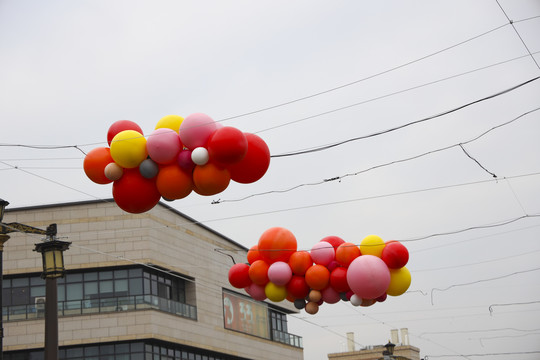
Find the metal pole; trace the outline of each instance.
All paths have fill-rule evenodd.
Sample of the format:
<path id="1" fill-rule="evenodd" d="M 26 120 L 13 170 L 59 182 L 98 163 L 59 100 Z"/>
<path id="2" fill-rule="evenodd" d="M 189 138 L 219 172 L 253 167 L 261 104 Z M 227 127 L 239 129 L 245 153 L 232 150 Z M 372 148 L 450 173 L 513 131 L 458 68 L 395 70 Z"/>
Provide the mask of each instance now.
<path id="1" fill-rule="evenodd" d="M 57 283 L 57 278 L 46 278 L 46 290 L 45 313 L 45 341 L 44 360 L 58 360 L 58 306 Z"/>
<path id="2" fill-rule="evenodd" d="M 3 253 L 4 243 L 8 241 L 11 236 L 4 234 L 0 234 L 0 309 L 2 310 L 2 314 L 0 316 L 0 360 L 4 359 L 3 358 L 3 339 L 4 335 L 3 322 L 3 300 L 2 296 L 3 282 Z"/>

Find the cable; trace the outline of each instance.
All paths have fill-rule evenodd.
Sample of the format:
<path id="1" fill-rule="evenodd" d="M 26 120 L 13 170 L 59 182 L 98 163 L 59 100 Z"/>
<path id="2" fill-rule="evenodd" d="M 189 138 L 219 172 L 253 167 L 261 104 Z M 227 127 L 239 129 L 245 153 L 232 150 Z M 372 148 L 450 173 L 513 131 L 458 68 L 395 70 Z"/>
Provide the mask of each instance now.
<path id="1" fill-rule="evenodd" d="M 504 24 L 460 42 L 422 57 L 374 74 L 349 83 L 345 84 L 306 96 L 257 110 L 244 113 L 219 120 L 220 121 L 225 121 L 259 113 L 265 111 L 281 107 L 312 98 L 338 90 L 380 76 L 394 71 L 421 61 L 454 48 L 464 44 L 496 31 L 508 25 L 509 24 Z"/>
<path id="2" fill-rule="evenodd" d="M 496 304 L 492 304 L 488 307 L 491 317 L 493 314 L 493 307 L 508 306 L 527 305 L 533 304 L 540 303 L 540 301 L 530 301 L 530 302 L 512 303 Z"/>
<path id="3" fill-rule="evenodd" d="M 532 54 L 530 50 L 523 39 L 520 34 L 517 30 L 515 26 L 513 21 L 509 18 L 506 12 L 499 2 L 499 0 L 496 0 L 497 3 L 499 7 L 507 19 L 521 41 L 530 56 L 535 64 L 536 64 L 537 68 L 540 69 L 540 66 Z"/>
<path id="4" fill-rule="evenodd" d="M 532 110 L 525 112 L 513 119 L 493 127 L 477 136 L 469 140 L 463 142 L 437 149 L 433 150 L 406 158 L 392 161 L 390 162 L 377 165 L 371 167 L 360 171 L 330 178 L 315 182 L 301 184 L 282 190 L 273 190 L 249 195 L 242 198 L 234 199 L 223 199 L 213 200 L 210 204 L 217 204 L 225 202 L 236 202 L 245 200 L 253 197 L 275 193 L 285 193 L 302 187 L 320 185 L 331 181 L 340 180 L 346 177 L 355 176 L 373 170 L 387 166 L 409 161 L 413 160 L 432 154 L 451 149 L 451 148 L 468 144 L 479 139 L 495 129 L 508 125 L 518 120 L 527 115 L 540 110 L 540 106 Z"/>
<path id="5" fill-rule="evenodd" d="M 433 295 L 434 291 L 442 291 L 440 292 L 446 291 L 452 288 L 462 286 L 471 285 L 479 283 L 492 281 L 494 280 L 498 280 L 509 277 L 521 274 L 540 270 L 540 267 L 536 268 L 535 268 L 511 273 L 496 277 L 485 279 L 478 280 L 466 283 L 458 284 L 454 284 L 445 288 L 433 288 L 431 291 L 431 303 L 433 306 Z"/>
<path id="6" fill-rule="evenodd" d="M 372 134 L 360 136 L 341 141 L 331 144 L 310 149 L 280 154 L 270 156 L 274 158 L 293 156 L 325 150 L 351 142 L 361 140 L 386 134 L 392 132 L 414 125 L 434 119 L 460 110 L 475 104 L 492 99 L 501 95 L 508 93 L 528 84 L 540 79 L 540 75 L 536 77 L 526 81 L 507 89 L 474 101 L 465 104 L 438 114 L 434 115 L 397 126 L 386 130 L 382 130 Z"/>

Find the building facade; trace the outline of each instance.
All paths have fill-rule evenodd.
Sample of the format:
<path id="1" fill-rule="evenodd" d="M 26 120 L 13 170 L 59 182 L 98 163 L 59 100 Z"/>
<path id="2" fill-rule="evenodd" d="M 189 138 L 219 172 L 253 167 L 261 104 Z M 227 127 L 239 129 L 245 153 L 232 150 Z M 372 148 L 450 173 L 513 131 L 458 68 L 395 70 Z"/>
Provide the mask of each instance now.
<path id="1" fill-rule="evenodd" d="M 58 298 L 60 359 L 129 359 L 220 360 L 253 359 L 303 359 L 302 338 L 287 332 L 287 315 L 297 310 L 286 302 L 278 303 L 254 301 L 243 292 L 230 286 L 227 275 L 232 262 L 245 262 L 248 249 L 162 203 L 145 214 L 129 214 L 120 209 L 111 201 L 92 201 L 45 206 L 7 209 L 3 223 L 16 222 L 44 229 L 50 224 L 57 223 L 59 240 L 71 242 L 70 248 L 64 252 L 66 272 L 64 278 L 58 279 Z M 33 249 L 41 240 L 40 236 L 11 232 L 11 239 L 5 243 L 3 255 L 3 342 L 4 360 L 43 360 L 45 281 L 41 278 L 42 258 Z"/>
<path id="2" fill-rule="evenodd" d="M 348 351 L 344 352 L 328 354 L 328 360 L 384 360 L 388 359 L 403 360 L 420 360 L 420 349 L 409 344 L 409 337 L 407 328 L 400 329 L 401 337 L 401 343 L 399 340 L 399 336 L 398 329 L 392 329 L 390 332 L 390 340 L 388 345 L 375 345 L 364 347 L 360 349 L 355 349 L 354 333 L 347 333 L 348 344 Z M 388 355 L 386 346 L 390 345 L 394 346 L 392 355 Z"/>

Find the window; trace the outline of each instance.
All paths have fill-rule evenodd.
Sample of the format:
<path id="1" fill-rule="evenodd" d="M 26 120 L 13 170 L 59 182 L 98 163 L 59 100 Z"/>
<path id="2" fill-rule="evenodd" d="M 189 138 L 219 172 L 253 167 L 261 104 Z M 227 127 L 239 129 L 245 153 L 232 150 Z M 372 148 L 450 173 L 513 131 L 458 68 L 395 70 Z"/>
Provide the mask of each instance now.
<path id="1" fill-rule="evenodd" d="M 67 271 L 64 278 L 58 278 L 58 296 L 60 315 L 75 315 L 85 313 L 134 309 L 137 304 L 149 303 L 153 306 L 165 311 L 189 318 L 196 319 L 196 308 L 186 303 L 186 280 L 167 272 L 141 266 L 131 267 L 94 269 L 90 271 Z M 38 316 L 36 310 L 36 298 L 45 296 L 45 281 L 36 273 L 31 276 L 6 276 L 3 282 L 3 295 L 4 315 L 7 311 L 7 320 L 21 320 L 32 317 L 27 314 L 34 313 L 34 317 Z M 190 299 L 196 298 L 192 295 Z"/>

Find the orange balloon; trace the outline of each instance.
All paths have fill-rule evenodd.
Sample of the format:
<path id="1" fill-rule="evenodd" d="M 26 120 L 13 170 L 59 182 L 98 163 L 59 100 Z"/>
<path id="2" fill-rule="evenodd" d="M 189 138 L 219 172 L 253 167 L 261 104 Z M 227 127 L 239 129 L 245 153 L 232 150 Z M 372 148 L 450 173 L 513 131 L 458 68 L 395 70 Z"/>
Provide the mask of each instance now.
<path id="1" fill-rule="evenodd" d="M 336 260 L 341 266 L 348 267 L 352 261 L 356 258 L 361 255 L 360 248 L 354 244 L 349 242 L 345 242 L 338 247 L 336 251 Z"/>
<path id="2" fill-rule="evenodd" d="M 305 278 L 306 282 L 311 289 L 317 290 L 321 290 L 328 286 L 330 278 L 330 273 L 327 267 L 317 264 L 312 266 L 306 271 Z"/>
<path id="3" fill-rule="evenodd" d="M 83 168 L 88 178 L 94 182 L 98 184 L 107 184 L 113 181 L 109 179 L 105 176 L 104 170 L 107 165 L 114 162 L 110 154 L 110 148 L 106 147 L 98 147 L 90 151 L 85 157 L 83 163 Z"/>
<path id="4" fill-rule="evenodd" d="M 227 188 L 231 179 L 229 171 L 227 169 L 221 168 L 212 163 L 206 163 L 208 164 L 195 166 L 193 173 L 193 177 L 194 189 L 198 194 L 206 196 L 218 194 Z"/>
<path id="5" fill-rule="evenodd" d="M 272 227 L 274 228 L 267 229 L 261 236 L 258 243 L 258 248 L 262 258 L 270 264 L 279 261 L 288 262 L 290 257 L 297 249 L 297 242 L 295 236 L 291 231 L 281 227 Z"/>
<path id="6" fill-rule="evenodd" d="M 177 164 L 170 165 L 161 167 L 156 178 L 156 184 L 159 191 L 163 198 L 170 200 L 181 199 L 186 197 L 191 193 L 193 186 L 191 176 L 185 172 L 184 172 Z"/>
<path id="7" fill-rule="evenodd" d="M 248 272 L 249 276 L 253 283 L 260 285 L 266 285 L 269 281 L 268 275 L 268 271 L 269 265 L 263 260 L 258 260 L 251 264 Z"/>
<path id="8" fill-rule="evenodd" d="M 255 245 L 251 247 L 247 254 L 247 260 L 249 264 L 253 264 L 254 262 L 258 260 L 262 260 L 262 258 L 258 250 L 258 246 L 256 245 Z"/>
<path id="9" fill-rule="evenodd" d="M 304 275 L 309 267 L 313 266 L 313 262 L 310 253 L 306 251 L 298 251 L 290 255 L 289 261 L 289 265 L 293 273 L 297 275 Z"/>

